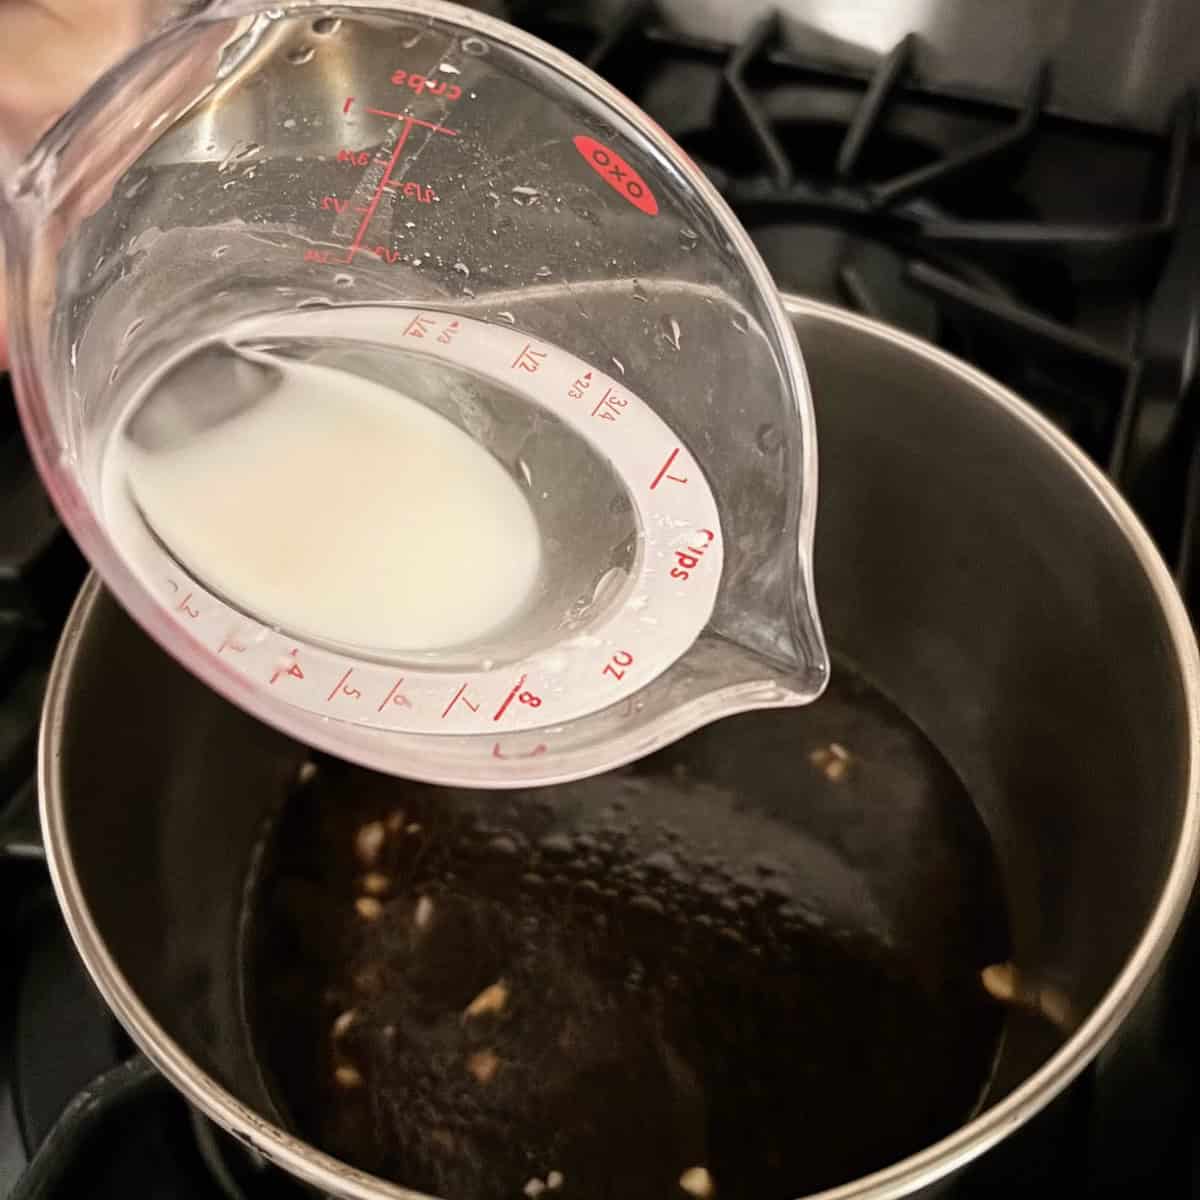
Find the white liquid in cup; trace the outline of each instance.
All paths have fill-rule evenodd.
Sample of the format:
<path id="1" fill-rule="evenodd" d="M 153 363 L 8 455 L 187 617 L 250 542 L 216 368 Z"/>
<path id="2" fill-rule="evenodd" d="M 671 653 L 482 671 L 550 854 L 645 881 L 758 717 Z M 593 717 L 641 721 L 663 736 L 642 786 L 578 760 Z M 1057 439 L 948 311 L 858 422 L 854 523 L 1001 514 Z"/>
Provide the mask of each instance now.
<path id="1" fill-rule="evenodd" d="M 151 452 L 127 442 L 120 449 L 127 483 L 145 519 L 181 563 L 227 600 L 266 623 L 315 639 L 391 652 L 435 650 L 468 642 L 503 625 L 523 607 L 540 572 L 541 548 L 536 518 L 517 483 L 488 451 L 444 417 L 398 392 L 348 372 L 305 363 L 283 362 L 280 384 L 259 403 L 176 446 Z"/>

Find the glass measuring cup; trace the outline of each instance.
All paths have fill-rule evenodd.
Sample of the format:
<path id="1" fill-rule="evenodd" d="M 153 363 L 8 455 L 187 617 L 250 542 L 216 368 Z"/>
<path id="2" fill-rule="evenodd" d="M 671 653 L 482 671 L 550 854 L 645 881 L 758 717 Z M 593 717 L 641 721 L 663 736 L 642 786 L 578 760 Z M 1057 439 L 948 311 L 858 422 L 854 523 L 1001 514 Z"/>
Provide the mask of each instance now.
<path id="1" fill-rule="evenodd" d="M 807 702 L 820 693 L 829 669 L 810 584 L 816 460 L 810 402 L 796 339 L 755 249 L 705 178 L 642 113 L 580 65 L 508 25 L 435 0 L 266 8 L 238 0 L 169 27 L 101 79 L 39 144 L 10 182 L 5 213 L 14 378 L 26 434 L 51 496 L 83 550 L 130 613 L 191 671 L 236 703 L 301 740 L 372 767 L 440 783 L 503 787 L 559 781 L 616 766 L 733 711 Z M 446 645 L 401 645 L 303 621 L 284 595 L 264 605 L 192 551 L 187 523 L 165 523 L 134 487 L 129 455 L 172 452 L 220 435 L 247 446 L 242 422 L 296 363 L 396 389 L 481 445 L 524 497 L 541 545 L 533 584 L 506 620 Z M 300 590 L 340 587 L 352 599 L 379 585 L 374 564 L 332 579 L 341 538 L 309 539 L 303 526 L 278 532 L 311 567 Z M 313 494 L 368 506 L 382 483 L 333 456 L 304 482 Z M 494 558 L 465 584 L 488 594 L 509 582 Z M 214 476 L 212 498 L 235 510 L 244 493 Z M 403 480 L 386 479 L 397 508 L 405 506 Z"/>

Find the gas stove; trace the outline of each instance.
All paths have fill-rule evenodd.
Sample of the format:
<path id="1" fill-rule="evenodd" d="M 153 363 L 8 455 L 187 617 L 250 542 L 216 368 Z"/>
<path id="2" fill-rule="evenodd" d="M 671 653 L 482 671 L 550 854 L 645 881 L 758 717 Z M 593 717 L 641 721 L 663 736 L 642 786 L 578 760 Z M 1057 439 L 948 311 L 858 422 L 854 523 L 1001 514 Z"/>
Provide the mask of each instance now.
<path id="1" fill-rule="evenodd" d="M 806 20 L 757 6 L 686 5 L 648 0 L 548 5 L 531 0 L 506 6 L 501 13 L 591 65 L 645 109 L 696 159 L 744 222 L 782 289 L 841 304 L 937 343 L 1011 386 L 1063 428 L 1107 471 L 1146 521 L 1194 613 L 1200 604 L 1200 381 L 1196 368 L 1200 305 L 1200 173 L 1194 152 L 1197 100 L 1170 70 L 1128 105 L 1096 103 L 1096 86 L 1061 47 L 1004 45 L 1003 68 L 956 62 L 954 36 L 919 24 L 920 14 L 946 6 L 892 6 L 887 44 L 866 55 L 841 36 L 831 12 L 873 6 L 797 4 Z M 42 862 L 33 771 L 39 703 L 55 638 L 85 568 L 43 495 L 24 449 L 7 386 L 0 400 L 0 932 L 6 966 L 0 994 L 0 1195 L 255 1199 L 300 1195 L 297 1187 L 209 1125 L 138 1059 L 83 975 L 59 917 Z M 991 1171 L 954 1195 L 987 1196 L 1043 1185 L 1074 1196 L 1200 1196 L 1200 1057 L 1194 1019 L 1200 927 L 1191 922 L 1152 992 L 1095 1067 L 1057 1103 L 1067 1120 L 1032 1124 L 990 1155 Z M 907 7 L 913 28 L 892 28 Z M 955 82 L 973 73 L 986 87 Z"/>

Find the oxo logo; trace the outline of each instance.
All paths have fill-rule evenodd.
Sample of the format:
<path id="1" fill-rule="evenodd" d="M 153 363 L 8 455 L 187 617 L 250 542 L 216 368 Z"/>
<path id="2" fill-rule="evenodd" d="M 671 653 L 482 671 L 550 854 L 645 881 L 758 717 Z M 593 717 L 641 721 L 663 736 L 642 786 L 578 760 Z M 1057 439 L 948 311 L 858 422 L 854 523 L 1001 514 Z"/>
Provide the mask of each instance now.
<path id="1" fill-rule="evenodd" d="M 619 194 L 646 215 L 653 216 L 658 212 L 657 203 L 649 187 L 636 171 L 619 154 L 586 135 L 578 135 L 573 140 L 576 149 L 593 170 Z"/>

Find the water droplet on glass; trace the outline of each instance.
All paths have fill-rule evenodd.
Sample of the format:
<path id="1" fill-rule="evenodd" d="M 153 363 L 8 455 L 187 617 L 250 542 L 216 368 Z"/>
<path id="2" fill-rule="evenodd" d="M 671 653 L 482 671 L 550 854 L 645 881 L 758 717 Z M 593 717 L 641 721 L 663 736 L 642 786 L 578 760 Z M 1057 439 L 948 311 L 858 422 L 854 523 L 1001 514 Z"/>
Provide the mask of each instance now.
<path id="1" fill-rule="evenodd" d="M 261 24 L 256 19 L 243 34 L 231 42 L 222 50 L 216 74 L 218 79 L 224 79 L 234 72 L 257 46 L 262 32 Z M 263 15 L 268 19 L 272 19 L 269 11 Z"/>
<path id="2" fill-rule="evenodd" d="M 527 185 L 521 185 L 511 188 L 511 194 L 514 202 L 522 207 L 539 206 L 544 198 L 544 193 L 538 189 Z"/>
<path id="3" fill-rule="evenodd" d="M 498 207 L 500 203 L 500 196 L 495 191 L 490 191 L 485 194 L 492 202 L 494 207 Z"/>
<path id="4" fill-rule="evenodd" d="M 257 143 L 239 140 L 234 142 L 218 166 L 219 173 L 230 169 L 236 164 L 261 150 L 261 146 Z"/>
<path id="5" fill-rule="evenodd" d="M 144 318 L 140 318 L 133 321 L 125 330 L 121 340 L 123 344 L 129 341 L 144 324 Z M 74 358 L 72 362 L 74 366 Z M 75 350 L 73 345 L 72 350 Z"/>
<path id="6" fill-rule="evenodd" d="M 681 331 L 679 323 L 675 318 L 668 315 L 660 319 L 659 326 L 659 340 L 665 343 L 674 351 L 678 352 L 681 348 Z"/>
<path id="7" fill-rule="evenodd" d="M 325 307 L 327 308 L 334 307 L 334 302 L 323 296 L 311 296 L 297 302 L 295 306 L 298 309 L 304 309 Z"/>
<path id="8" fill-rule="evenodd" d="M 471 299 L 475 298 L 476 294 L 471 288 L 464 286 L 462 289 L 463 296 Z"/>
<path id="9" fill-rule="evenodd" d="M 149 176 L 147 175 L 139 179 L 126 190 L 125 195 L 126 199 L 133 199 L 145 186 L 149 180 Z"/>
<path id="10" fill-rule="evenodd" d="M 633 289 L 632 296 L 634 301 L 642 303 L 647 303 L 650 298 L 640 282 L 640 280 L 633 280 Z"/>
<path id="11" fill-rule="evenodd" d="M 460 274 L 465 278 L 469 278 L 470 274 L 470 269 L 463 261 L 456 261 L 453 265 L 453 270 Z"/>
<path id="12" fill-rule="evenodd" d="M 683 226 L 679 232 L 679 243 L 682 249 L 686 251 L 694 250 L 698 244 L 699 236 L 694 230 L 687 226 Z"/>
<path id="13" fill-rule="evenodd" d="M 517 466 L 524 480 L 527 487 L 532 487 L 532 473 L 528 463 L 522 458 L 517 459 Z"/>
<path id="14" fill-rule="evenodd" d="M 314 20 L 311 27 L 313 33 L 319 36 L 328 36 L 337 32 L 341 25 L 341 19 L 332 17 L 324 17 Z"/>
<path id="15" fill-rule="evenodd" d="M 315 55 L 315 48 L 311 46 L 306 45 L 295 48 L 287 54 L 287 61 L 292 65 L 304 65 L 311 61 Z"/>
<path id="16" fill-rule="evenodd" d="M 737 312 L 732 318 L 731 322 L 736 331 L 742 333 L 746 333 L 749 327 L 747 318 L 743 313 Z"/>
<path id="17" fill-rule="evenodd" d="M 448 62 L 441 62 L 438 67 L 438 70 L 443 73 L 457 75 L 461 73 L 459 68 Z"/>
<path id="18" fill-rule="evenodd" d="M 496 314 L 496 319 L 511 325 L 515 325 L 515 317 L 510 311 L 502 311 L 497 313 Z"/>
<path id="19" fill-rule="evenodd" d="M 488 50 L 487 42 L 480 38 L 471 36 L 464 39 L 461 44 L 462 50 L 467 54 L 478 57 L 486 54 Z"/>
<path id="20" fill-rule="evenodd" d="M 402 49 L 409 50 L 414 48 L 421 42 L 423 34 L 419 31 L 413 31 L 408 38 L 402 40 L 400 44 Z"/>
<path id="21" fill-rule="evenodd" d="M 297 123 L 295 118 L 286 118 L 283 123 L 283 128 L 290 130 L 296 127 Z"/>
<path id="22" fill-rule="evenodd" d="M 215 248 L 212 253 L 214 258 L 221 258 L 228 252 L 229 248 L 226 244 Z"/>
<path id="23" fill-rule="evenodd" d="M 783 436 L 780 430 L 774 424 L 764 423 L 757 428 L 755 441 L 760 451 L 766 454 L 770 454 L 780 449 L 783 443 Z"/>
<path id="24" fill-rule="evenodd" d="M 335 285 L 341 287 L 349 287 L 353 285 L 354 281 L 353 275 L 346 273 L 340 273 L 335 275 L 334 280 Z"/>
<path id="25" fill-rule="evenodd" d="M 621 360 L 615 356 L 610 356 L 610 360 L 623 377 L 625 373 L 625 367 Z"/>
<path id="26" fill-rule="evenodd" d="M 534 278 L 542 279 L 549 278 L 552 273 L 551 269 L 547 266 L 543 265 L 536 270 L 534 274 Z"/>

